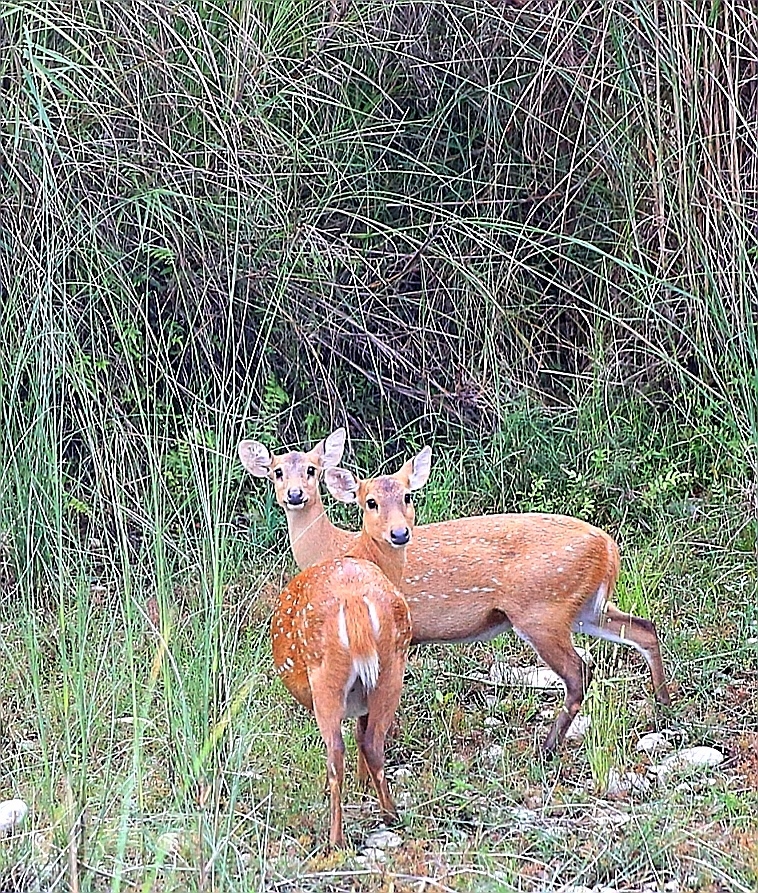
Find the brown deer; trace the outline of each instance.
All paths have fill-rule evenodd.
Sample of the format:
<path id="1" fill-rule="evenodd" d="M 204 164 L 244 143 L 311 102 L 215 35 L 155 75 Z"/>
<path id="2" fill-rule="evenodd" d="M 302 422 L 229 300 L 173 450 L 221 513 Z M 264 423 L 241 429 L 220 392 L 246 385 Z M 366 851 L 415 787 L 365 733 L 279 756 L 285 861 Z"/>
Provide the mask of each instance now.
<path id="1" fill-rule="evenodd" d="M 299 574 L 283 589 L 270 627 L 275 668 L 285 686 L 302 705 L 313 712 L 327 750 L 327 775 L 330 791 L 330 845 L 344 845 L 341 797 L 344 769 L 344 743 L 340 726 L 345 717 L 357 717 L 358 775 L 363 780 L 368 773 L 376 789 L 384 820 L 395 821 L 398 815 L 384 773 L 385 738 L 399 704 L 404 670 L 411 638 L 411 621 L 407 603 L 395 584 L 402 578 L 405 550 L 412 537 L 414 514 L 411 492 L 423 486 L 429 475 L 431 451 L 427 446 L 395 474 L 358 482 L 343 469 L 329 469 L 333 486 L 345 501 L 357 501 L 363 513 L 363 527 L 345 556 L 316 563 Z"/>
<path id="2" fill-rule="evenodd" d="M 339 465 L 344 449 L 346 434 L 345 428 L 339 428 L 308 452 L 294 451 L 273 456 L 264 445 L 256 441 L 242 440 L 238 447 L 239 457 L 244 467 L 255 477 L 267 478 L 273 482 L 277 501 L 284 510 L 288 525 L 290 543 L 298 568 L 304 569 L 324 559 L 343 555 L 356 538 L 356 534 L 336 528 L 326 516 L 318 484 L 325 470 Z"/>
<path id="3" fill-rule="evenodd" d="M 617 608 L 611 601 L 621 565 L 616 542 L 603 531 L 577 519 L 558 515 L 530 513 L 470 517 L 416 527 L 412 544 L 407 549 L 404 578 L 399 582 L 411 611 L 414 644 L 486 641 L 511 628 L 533 647 L 545 663 L 561 677 L 567 690 L 564 705 L 541 748 L 550 753 L 561 743 L 582 702 L 592 675 L 572 645 L 572 631 L 632 646 L 641 653 L 648 666 L 656 699 L 664 705 L 670 703 L 655 624 Z M 297 528 L 297 551 L 291 538 L 297 563 L 304 554 L 316 560 L 346 552 L 356 536 L 335 526 L 326 518 L 316 482 L 307 520 Z M 257 456 L 266 457 L 254 468 L 242 461 L 253 474 L 279 480 L 281 491 L 288 488 L 284 458 L 289 469 L 301 468 L 320 451 L 328 454 L 331 438 L 344 445 L 344 429 L 339 429 L 309 454 L 293 453 L 274 457 L 259 443 Z M 282 478 L 276 478 L 276 469 L 282 469 Z M 339 490 L 332 494 L 341 500 Z"/>

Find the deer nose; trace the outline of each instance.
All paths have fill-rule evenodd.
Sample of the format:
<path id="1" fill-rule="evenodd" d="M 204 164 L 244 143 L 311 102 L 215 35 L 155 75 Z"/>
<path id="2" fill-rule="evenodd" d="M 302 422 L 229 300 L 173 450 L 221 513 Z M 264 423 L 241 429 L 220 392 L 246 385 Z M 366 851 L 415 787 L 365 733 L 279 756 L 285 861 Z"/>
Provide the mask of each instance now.
<path id="1" fill-rule="evenodd" d="M 410 541 L 411 535 L 410 530 L 407 526 L 402 528 L 393 528 L 390 533 L 390 539 L 393 545 L 400 546 L 406 545 Z"/>
<path id="2" fill-rule="evenodd" d="M 287 493 L 289 503 L 292 505 L 298 505 L 302 504 L 304 495 L 302 489 L 289 489 Z"/>

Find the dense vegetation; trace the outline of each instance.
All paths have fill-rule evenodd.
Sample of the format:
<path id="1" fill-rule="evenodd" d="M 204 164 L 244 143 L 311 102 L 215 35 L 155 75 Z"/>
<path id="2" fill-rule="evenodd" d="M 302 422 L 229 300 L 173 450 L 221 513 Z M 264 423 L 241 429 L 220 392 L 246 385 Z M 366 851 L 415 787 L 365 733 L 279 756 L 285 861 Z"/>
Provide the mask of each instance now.
<path id="1" fill-rule="evenodd" d="M 596 683 L 596 737 L 559 767 L 535 766 L 529 755 L 539 704 L 522 692 L 503 702 L 504 728 L 482 731 L 483 694 L 471 682 L 471 657 L 487 664 L 498 649 L 528 659 L 511 641 L 480 649 L 422 652 L 413 665 L 397 760 L 414 764 L 402 874 L 481 889 L 557 889 L 567 882 L 680 883 L 680 889 L 748 889 L 758 881 L 758 843 L 747 819 L 756 807 L 756 582 L 758 389 L 758 12 L 738 0 L 528 0 L 384 3 L 352 0 L 329 30 L 327 5 L 291 0 L 191 3 L 25 0 L 0 9 L 0 656 L 0 779 L 0 796 L 32 800 L 34 826 L 0 852 L 0 889 L 247 888 L 289 883 L 341 890 L 338 868 L 307 862 L 321 840 L 320 746 L 311 726 L 269 681 L 265 596 L 288 566 L 285 533 L 269 492 L 244 480 L 234 450 L 242 435 L 299 445 L 347 423 L 354 465 L 371 470 L 427 440 L 436 448 L 436 476 L 419 509 L 426 520 L 479 511 L 538 509 L 578 514 L 612 530 L 626 551 L 620 598 L 658 621 L 680 694 L 677 721 L 690 737 L 723 744 L 738 772 L 709 789 L 657 798 L 614 852 L 581 832 L 588 776 L 599 792 L 609 765 L 635 761 L 630 736 L 649 727 L 636 661 L 599 649 L 610 677 L 636 672 L 632 685 Z M 541 803 L 577 820 L 571 833 L 543 823 L 513 833 L 508 808 L 533 802 L 539 787 Z M 492 734 L 507 747 L 495 771 L 478 758 Z"/>

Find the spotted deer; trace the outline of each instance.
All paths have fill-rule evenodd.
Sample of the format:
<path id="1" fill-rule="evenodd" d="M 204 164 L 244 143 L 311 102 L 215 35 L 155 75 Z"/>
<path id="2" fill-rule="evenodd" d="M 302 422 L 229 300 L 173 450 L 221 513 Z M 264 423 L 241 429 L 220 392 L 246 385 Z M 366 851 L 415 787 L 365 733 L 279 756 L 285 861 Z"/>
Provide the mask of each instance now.
<path id="1" fill-rule="evenodd" d="M 407 603 L 395 584 L 402 578 L 406 546 L 410 543 L 415 515 L 410 492 L 423 486 L 429 475 L 431 451 L 426 447 L 395 474 L 358 482 L 345 469 L 327 469 L 332 485 L 344 501 L 357 502 L 364 514 L 361 535 L 353 537 L 345 556 L 319 562 L 302 571 L 282 591 L 271 624 L 272 651 L 277 674 L 298 702 L 313 712 L 327 750 L 327 775 L 330 792 L 330 845 L 344 845 L 341 797 L 344 769 L 344 743 L 340 726 L 345 717 L 357 717 L 358 775 L 362 780 L 368 775 L 375 786 L 385 822 L 396 820 L 397 814 L 384 771 L 385 738 L 398 706 L 412 629 Z"/>
<path id="2" fill-rule="evenodd" d="M 564 704 L 541 748 L 549 754 L 561 743 L 582 702 L 592 674 L 573 646 L 571 634 L 577 632 L 635 647 L 647 662 L 656 700 L 663 705 L 670 703 L 656 629 L 651 621 L 620 610 L 611 600 L 619 574 L 620 560 L 617 544 L 607 533 L 580 520 L 562 515 L 527 513 L 470 517 L 416 527 L 411 545 L 406 551 L 405 572 L 400 584 L 411 611 L 414 644 L 487 641 L 512 628 L 564 682 L 566 693 Z M 313 561 L 347 552 L 356 535 L 333 525 L 326 517 L 315 480 L 313 497 L 309 501 L 309 520 L 297 528 L 297 542 L 290 537 L 295 558 L 300 566 L 302 555 Z M 344 429 L 338 429 L 309 454 L 293 453 L 274 457 L 260 444 L 256 444 L 257 467 L 242 460 L 251 473 L 278 481 L 277 500 L 285 506 L 279 492 L 287 492 L 289 470 L 296 470 L 295 480 L 302 478 L 303 466 L 313 462 L 314 453 L 336 454 L 335 444 L 344 445 Z"/>

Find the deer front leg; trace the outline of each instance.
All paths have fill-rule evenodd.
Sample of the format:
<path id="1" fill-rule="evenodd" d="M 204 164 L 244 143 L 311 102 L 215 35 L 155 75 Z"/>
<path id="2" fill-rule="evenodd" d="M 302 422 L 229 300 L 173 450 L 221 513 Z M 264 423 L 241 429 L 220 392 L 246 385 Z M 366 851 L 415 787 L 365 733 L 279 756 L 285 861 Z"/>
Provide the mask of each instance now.
<path id="1" fill-rule="evenodd" d="M 651 676 L 654 694 L 657 701 L 667 707 L 670 703 L 670 697 L 666 683 L 657 632 L 652 621 L 623 612 L 610 602 L 606 602 L 602 619 L 598 622 L 596 636 L 630 645 L 640 652 L 647 663 Z"/>
<path id="2" fill-rule="evenodd" d="M 591 681 L 591 670 L 580 657 L 573 646 L 569 631 L 542 630 L 525 632 L 521 629 L 517 629 L 519 636 L 529 643 L 548 666 L 562 678 L 566 689 L 565 702 L 551 728 L 541 749 L 544 754 L 551 755 L 562 742 L 582 703 L 587 689 Z"/>

